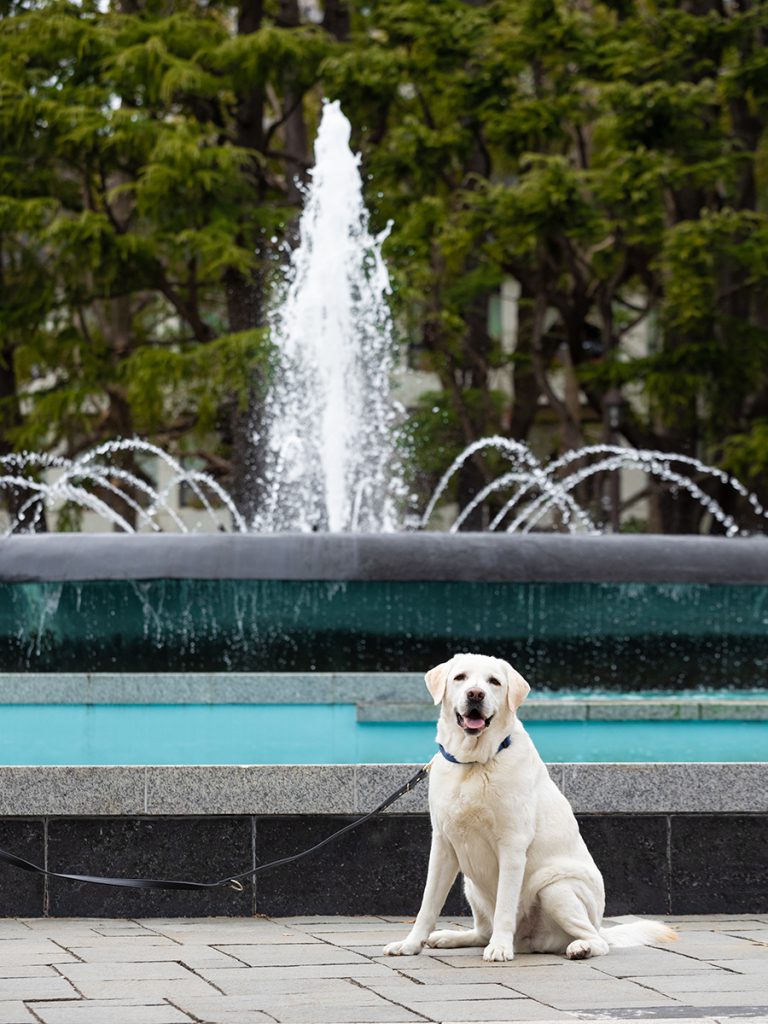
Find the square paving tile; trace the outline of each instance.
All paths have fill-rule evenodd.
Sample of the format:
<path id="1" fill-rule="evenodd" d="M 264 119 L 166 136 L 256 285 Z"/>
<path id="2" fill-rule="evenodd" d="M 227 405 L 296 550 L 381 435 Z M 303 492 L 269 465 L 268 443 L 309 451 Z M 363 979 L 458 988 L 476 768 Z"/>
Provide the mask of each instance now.
<path id="1" fill-rule="evenodd" d="M 36 1020 L 29 1009 L 20 1001 L 4 1001 L 0 1003 L 0 1024 L 33 1024 Z"/>
<path id="2" fill-rule="evenodd" d="M 222 951 L 227 952 L 249 966 L 300 966 L 316 964 L 350 964 L 366 962 L 366 958 L 344 948 L 321 942 L 314 944 L 264 945 L 218 944 Z"/>
<path id="3" fill-rule="evenodd" d="M 418 1011 L 434 1021 L 439 1021 L 443 1024 L 454 1024 L 454 1022 L 502 1022 L 525 1021 L 574 1021 L 573 1014 L 558 1014 L 557 1010 L 529 999 L 517 999 L 513 1000 L 474 1000 L 460 1003 L 441 1001 L 418 1003 Z"/>
<path id="4" fill-rule="evenodd" d="M 73 1003 L 36 1003 L 32 1004 L 38 1020 L 46 1024 L 189 1024 L 191 1018 L 187 1014 L 165 1002 L 150 1004 L 106 999 L 84 1001 Z"/>
<path id="5" fill-rule="evenodd" d="M 46 975 L 42 977 L 38 976 L 23 978 L 8 978 L 0 979 L 0 1001 L 9 1000 L 59 999 L 63 1000 L 80 998 L 79 994 L 67 980 L 59 976 Z"/>

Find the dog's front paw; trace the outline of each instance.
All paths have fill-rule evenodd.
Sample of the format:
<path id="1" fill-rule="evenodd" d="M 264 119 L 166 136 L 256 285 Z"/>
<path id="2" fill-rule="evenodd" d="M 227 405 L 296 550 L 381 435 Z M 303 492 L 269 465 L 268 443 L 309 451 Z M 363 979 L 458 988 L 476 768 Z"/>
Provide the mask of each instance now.
<path id="1" fill-rule="evenodd" d="M 484 961 L 493 962 L 502 962 L 514 960 L 514 950 L 512 944 L 491 941 L 484 950 L 483 955 Z"/>
<path id="2" fill-rule="evenodd" d="M 391 943 L 384 947 L 383 951 L 384 955 L 393 956 L 407 956 L 420 954 L 424 943 L 407 938 L 405 940 Z"/>

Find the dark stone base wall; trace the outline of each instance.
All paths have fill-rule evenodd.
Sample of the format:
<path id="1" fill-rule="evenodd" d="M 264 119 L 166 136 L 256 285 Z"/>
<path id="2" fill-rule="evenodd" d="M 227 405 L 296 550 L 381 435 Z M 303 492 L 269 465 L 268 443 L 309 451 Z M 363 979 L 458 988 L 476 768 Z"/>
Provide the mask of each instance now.
<path id="1" fill-rule="evenodd" d="M 429 848 L 429 820 L 424 814 L 391 815 L 372 821 L 298 863 L 265 872 L 239 894 L 226 887 L 202 892 L 133 890 L 47 879 L 0 863 L 0 916 L 94 916 L 99 917 L 375 914 L 415 914 L 420 902 Z M 607 914 L 765 913 L 768 909 L 768 815 L 586 815 L 579 818 L 583 835 L 606 879 Z M 0 819 L 0 847 L 50 869 L 72 873 L 213 880 L 308 848 L 352 819 L 345 816 L 272 816 Z M 467 913 L 458 882 L 447 903 L 447 913 Z"/>

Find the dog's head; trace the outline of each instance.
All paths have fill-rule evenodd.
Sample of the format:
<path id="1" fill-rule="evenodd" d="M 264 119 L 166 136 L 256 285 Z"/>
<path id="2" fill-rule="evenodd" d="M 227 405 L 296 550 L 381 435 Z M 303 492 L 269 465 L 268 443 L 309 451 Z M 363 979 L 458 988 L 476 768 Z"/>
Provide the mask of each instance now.
<path id="1" fill-rule="evenodd" d="M 463 653 L 455 655 L 451 660 L 435 667 L 425 674 L 426 684 L 435 704 L 442 704 L 442 720 L 449 727 L 454 726 L 469 737 L 480 737 L 496 723 L 505 728 L 528 694 L 530 687 L 523 677 L 506 661 L 490 656 Z"/>

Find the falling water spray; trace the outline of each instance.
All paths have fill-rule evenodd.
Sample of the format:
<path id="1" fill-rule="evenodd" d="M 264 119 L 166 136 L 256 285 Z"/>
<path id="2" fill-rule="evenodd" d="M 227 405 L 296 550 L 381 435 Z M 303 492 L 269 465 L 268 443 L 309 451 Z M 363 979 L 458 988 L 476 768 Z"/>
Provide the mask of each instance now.
<path id="1" fill-rule="evenodd" d="M 293 530 L 378 531 L 395 529 L 398 525 L 397 504 L 403 489 L 397 459 L 397 411 L 389 397 L 396 358 L 389 302 L 390 282 L 380 251 L 389 229 L 375 237 L 370 233 L 368 213 L 363 200 L 359 157 L 349 149 L 350 125 L 337 102 L 325 103 L 315 146 L 315 163 L 299 228 L 299 243 L 291 258 L 284 298 L 272 317 L 271 332 L 278 367 L 267 403 L 264 436 L 254 439 L 264 450 L 263 502 L 252 528 L 261 531 Z"/>

